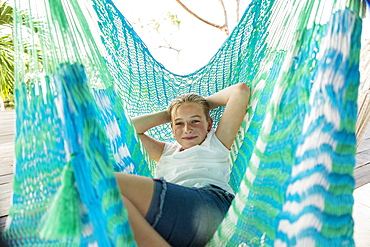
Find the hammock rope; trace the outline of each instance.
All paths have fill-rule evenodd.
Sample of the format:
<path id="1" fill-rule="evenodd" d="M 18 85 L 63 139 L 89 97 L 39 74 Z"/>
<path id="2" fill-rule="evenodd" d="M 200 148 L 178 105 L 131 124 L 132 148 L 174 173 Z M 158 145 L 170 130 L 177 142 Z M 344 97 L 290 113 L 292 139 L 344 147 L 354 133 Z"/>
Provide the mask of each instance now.
<path id="1" fill-rule="evenodd" d="M 356 142 L 357 95 L 359 83 L 359 60 L 361 27 L 360 2 L 339 0 L 323 3 L 316 1 L 255 0 L 250 4 L 238 25 L 208 64 L 189 75 L 178 75 L 170 72 L 154 59 L 147 48 L 127 21 L 109 0 L 29 0 L 26 9 L 18 0 L 15 7 L 16 63 L 16 101 L 17 105 L 16 158 L 13 200 L 3 237 L 10 246 L 136 246 L 114 176 L 114 171 L 151 176 L 155 165 L 144 151 L 131 123 L 130 117 L 164 109 L 175 96 L 189 92 L 195 92 L 207 96 L 235 83 L 247 83 L 252 91 L 250 105 L 230 154 L 233 161 L 230 184 L 237 194 L 226 216 L 208 246 L 353 246 L 352 192 L 354 187 L 353 170 L 355 164 Z M 149 133 L 158 140 L 172 141 L 169 126 L 160 126 Z M 29 32 L 22 28 L 23 17 L 32 31 L 32 46 L 24 46 L 25 40 L 29 40 Z M 222 113 L 221 108 L 211 113 L 216 123 Z M 80 207 L 67 206 L 69 200 Z"/>

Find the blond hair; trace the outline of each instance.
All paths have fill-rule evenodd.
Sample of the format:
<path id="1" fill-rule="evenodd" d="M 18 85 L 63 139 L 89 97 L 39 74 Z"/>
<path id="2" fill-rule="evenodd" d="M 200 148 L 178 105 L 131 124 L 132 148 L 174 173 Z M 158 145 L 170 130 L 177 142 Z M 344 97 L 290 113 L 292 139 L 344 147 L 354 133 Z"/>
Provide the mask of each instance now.
<path id="1" fill-rule="evenodd" d="M 209 104 L 204 97 L 194 93 L 189 93 L 187 94 L 181 95 L 175 98 L 169 105 L 167 109 L 170 119 L 171 122 L 172 120 L 172 111 L 177 109 L 178 107 L 187 103 L 195 103 L 199 104 L 202 108 L 206 117 L 207 122 L 208 121 L 210 117 L 210 106 Z"/>

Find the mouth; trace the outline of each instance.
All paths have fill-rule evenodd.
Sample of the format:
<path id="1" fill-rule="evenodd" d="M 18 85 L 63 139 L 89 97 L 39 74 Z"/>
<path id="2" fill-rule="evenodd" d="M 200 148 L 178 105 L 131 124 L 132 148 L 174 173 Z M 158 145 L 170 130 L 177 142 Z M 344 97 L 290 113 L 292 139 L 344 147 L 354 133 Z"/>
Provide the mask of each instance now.
<path id="1" fill-rule="evenodd" d="M 189 141 L 193 140 L 197 138 L 197 136 L 193 136 L 189 137 L 184 137 L 181 139 L 188 141 Z"/>

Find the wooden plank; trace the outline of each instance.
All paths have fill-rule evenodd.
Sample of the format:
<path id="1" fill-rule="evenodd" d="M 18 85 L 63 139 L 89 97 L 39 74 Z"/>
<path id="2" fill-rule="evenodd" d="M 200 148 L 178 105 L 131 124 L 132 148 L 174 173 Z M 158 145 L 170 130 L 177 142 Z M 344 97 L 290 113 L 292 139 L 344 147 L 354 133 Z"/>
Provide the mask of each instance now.
<path id="1" fill-rule="evenodd" d="M 1 182 L 4 181 L 5 181 L 9 179 L 7 176 L 11 176 L 11 179 L 13 179 L 14 175 L 14 168 L 12 167 L 0 167 L 0 184 L 5 184 Z"/>
<path id="2" fill-rule="evenodd" d="M 10 208 L 11 202 L 13 178 L 14 166 L 14 158 L 15 154 L 14 152 L 15 130 L 15 110 L 8 110 L 0 112 L 0 232 L 2 232 L 5 226 L 8 213 Z"/>
<path id="3" fill-rule="evenodd" d="M 1 193 L 0 196 L 0 200 L 3 201 L 8 201 L 8 204 L 10 204 L 10 200 L 12 192 L 11 191 L 10 189 L 9 191 L 5 193 Z"/>
<path id="4" fill-rule="evenodd" d="M 369 162 L 360 167 L 357 167 L 354 171 L 354 177 L 356 182 L 355 187 L 356 188 L 357 188 L 366 184 L 369 183 L 370 177 L 370 161 L 367 161 Z"/>
<path id="5" fill-rule="evenodd" d="M 15 155 L 15 149 L 14 144 L 9 144 L 6 146 L 3 144 L 1 144 L 0 147 L 1 152 L 0 159 L 0 161 L 2 157 L 9 157 L 7 156 L 14 157 Z M 1 162 L 0 164 L 2 164 Z"/>
<path id="6" fill-rule="evenodd" d="M 6 225 L 6 222 L 7 216 L 2 216 L 4 217 L 0 217 L 0 232 L 1 234 Z"/>
<path id="7" fill-rule="evenodd" d="M 370 149 L 370 123 L 367 128 L 367 129 L 363 135 L 363 137 L 360 143 L 360 144 L 357 149 L 357 152 L 361 152 L 365 150 Z"/>
<path id="8" fill-rule="evenodd" d="M 9 173 L 11 174 L 8 174 L 0 176 L 0 185 L 2 184 L 11 183 L 13 180 L 13 173 Z M 0 191 L 0 195 L 2 192 L 3 191 Z"/>
<path id="9" fill-rule="evenodd" d="M 356 188 L 357 188 L 366 184 L 370 182 L 370 125 L 369 125 L 363 136 L 363 138 L 360 144 L 357 149 L 356 160 L 356 165 L 354 171 L 354 177 L 356 182 L 355 187 Z"/>
<path id="10" fill-rule="evenodd" d="M 2 175 L 13 174 L 14 170 L 13 166 L 1 166 L 0 169 L 0 175 Z"/>
<path id="11" fill-rule="evenodd" d="M 369 163 L 370 161 L 370 148 L 368 149 L 363 151 L 356 154 L 356 166 L 355 170 L 358 166 L 359 167 L 363 166 Z"/>
<path id="12" fill-rule="evenodd" d="M 9 163 L 14 163 L 15 157 L 15 152 L 13 148 L 9 148 L 9 147 L 4 149 L 4 153 L 1 153 L 0 156 L 0 167 L 5 166 L 9 166 L 8 162 Z"/>
<path id="13" fill-rule="evenodd" d="M 10 125 L 11 123 L 15 123 L 15 119 L 12 115 L 8 115 L 4 116 L 2 112 L 0 116 L 0 121 L 5 125 Z M 13 128 L 14 128 L 14 126 L 16 125 L 12 124 Z"/>
<path id="14" fill-rule="evenodd" d="M 0 158 L 0 162 L 1 166 L 10 166 L 14 164 L 15 158 L 13 152 L 8 152 L 7 154 L 1 157 Z"/>
<path id="15" fill-rule="evenodd" d="M 0 192 L 1 190 L 0 199 L 0 217 L 8 215 L 9 210 L 10 206 L 10 201 L 12 190 L 12 183 L 9 183 L 5 184 L 0 184 Z"/>
<path id="16" fill-rule="evenodd" d="M 0 188 L 1 194 L 9 192 L 13 191 L 12 190 L 12 183 L 3 183 L 5 184 L 0 184 Z"/>
<path id="17" fill-rule="evenodd" d="M 9 145 L 14 146 L 15 138 L 14 134 L 8 134 L 6 135 L 0 135 L 0 144 L 1 146 L 5 146 Z"/>
<path id="18" fill-rule="evenodd" d="M 10 208 L 10 203 L 11 197 L 9 194 L 9 197 L 5 198 L 4 199 L 0 201 L 0 217 L 8 216 Z"/>
<path id="19" fill-rule="evenodd" d="M 6 183 L 4 184 L 0 184 L 0 188 L 1 194 L 4 194 L 12 191 L 12 183 Z"/>
<path id="20" fill-rule="evenodd" d="M 359 153 L 367 150 L 370 149 L 370 137 L 365 139 L 364 138 L 360 144 L 357 149 L 357 153 Z M 370 136 L 370 133 L 368 135 Z"/>
<path id="21" fill-rule="evenodd" d="M 10 134 L 14 134 L 15 132 L 15 122 L 13 122 L 5 123 L 1 121 L 0 135 Z"/>
<path id="22" fill-rule="evenodd" d="M 0 112 L 0 176 L 0 232 L 4 229 L 7 216 L 10 208 L 11 203 L 12 189 L 13 183 L 14 161 L 15 153 L 14 149 L 15 133 L 15 110 Z"/>
<path id="23" fill-rule="evenodd" d="M 11 166 L 13 165 L 15 161 L 14 158 L 15 158 L 13 153 L 12 152 L 8 152 L 8 154 L 1 157 L 0 158 L 0 162 L 1 166 Z"/>

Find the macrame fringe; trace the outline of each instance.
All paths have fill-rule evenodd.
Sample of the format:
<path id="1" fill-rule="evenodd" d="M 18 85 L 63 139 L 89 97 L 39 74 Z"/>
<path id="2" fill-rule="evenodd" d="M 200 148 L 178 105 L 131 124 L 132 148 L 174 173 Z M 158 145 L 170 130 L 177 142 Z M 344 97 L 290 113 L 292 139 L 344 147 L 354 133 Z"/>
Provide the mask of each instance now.
<path id="1" fill-rule="evenodd" d="M 80 198 L 75 184 L 75 180 L 71 163 L 70 161 L 64 168 L 62 175 L 62 183 L 59 190 L 51 202 L 49 208 L 42 219 L 39 228 L 40 238 L 52 240 L 56 239 L 77 238 L 81 235 L 82 229 L 80 206 Z"/>

